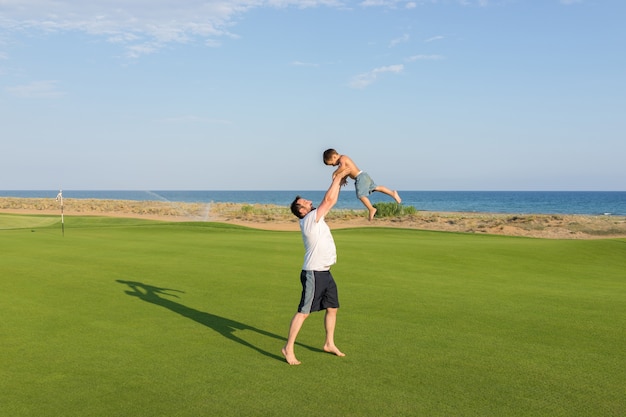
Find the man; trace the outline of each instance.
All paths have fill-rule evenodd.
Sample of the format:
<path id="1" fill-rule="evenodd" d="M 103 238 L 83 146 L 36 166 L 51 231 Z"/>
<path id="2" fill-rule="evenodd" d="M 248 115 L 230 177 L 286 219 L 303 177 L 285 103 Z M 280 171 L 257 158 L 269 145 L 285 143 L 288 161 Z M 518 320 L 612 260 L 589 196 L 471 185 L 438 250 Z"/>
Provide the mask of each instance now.
<path id="1" fill-rule="evenodd" d="M 330 186 L 318 208 L 314 208 L 311 201 L 297 196 L 291 205 L 291 212 L 300 219 L 300 226 L 305 249 L 304 262 L 301 273 L 302 293 L 298 311 L 291 320 L 287 342 L 282 349 L 282 353 L 289 365 L 297 365 L 301 363 L 295 356 L 294 347 L 297 336 L 306 318 L 313 312 L 326 310 L 324 321 L 326 336 L 324 351 L 340 356 L 346 356 L 334 344 L 334 333 L 339 302 L 336 284 L 330 272 L 330 267 L 336 263 L 336 247 L 329 227 L 325 221 L 325 216 L 337 202 L 342 180 L 348 173 L 348 168 L 336 174 Z"/>

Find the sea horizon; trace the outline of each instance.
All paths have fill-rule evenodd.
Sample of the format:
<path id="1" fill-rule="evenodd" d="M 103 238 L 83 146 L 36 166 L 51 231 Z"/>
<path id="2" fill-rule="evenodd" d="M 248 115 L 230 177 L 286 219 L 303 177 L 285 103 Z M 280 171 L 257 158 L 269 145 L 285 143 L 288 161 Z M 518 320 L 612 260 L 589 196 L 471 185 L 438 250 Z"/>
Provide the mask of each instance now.
<path id="1" fill-rule="evenodd" d="M 399 191 L 403 205 L 415 207 L 418 211 L 457 212 L 511 213 L 520 214 L 564 214 L 609 215 L 626 216 L 626 191 L 438 191 Z M 159 201 L 175 203 L 228 203 L 289 205 L 298 194 L 319 204 L 326 190 L 137 190 L 62 190 L 64 198 L 77 199 L 125 200 L 136 201 Z M 0 197 L 29 198 L 56 198 L 60 190 L 0 190 Z M 342 189 L 336 208 L 343 209 L 365 209 L 356 197 L 354 187 Z M 370 197 L 372 204 L 395 201 L 383 193 L 374 192 Z"/>

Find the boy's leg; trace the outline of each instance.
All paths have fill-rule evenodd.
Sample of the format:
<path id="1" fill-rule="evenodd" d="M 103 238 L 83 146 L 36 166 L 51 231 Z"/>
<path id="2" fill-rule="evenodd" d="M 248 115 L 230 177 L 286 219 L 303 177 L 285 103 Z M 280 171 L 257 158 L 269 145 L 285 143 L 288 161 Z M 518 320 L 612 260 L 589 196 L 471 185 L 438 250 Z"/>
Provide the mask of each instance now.
<path id="1" fill-rule="evenodd" d="M 300 313 L 296 313 L 292 319 L 290 325 L 288 337 L 287 341 L 285 345 L 282 349 L 282 353 L 286 360 L 288 364 L 293 365 L 299 365 L 301 362 L 296 358 L 294 350 L 295 342 L 298 334 L 305 320 L 308 316 L 308 314 Z"/>
<path id="2" fill-rule="evenodd" d="M 324 351 L 334 354 L 338 356 L 345 356 L 345 354 L 338 349 L 335 344 L 334 339 L 334 334 L 336 322 L 337 308 L 326 308 L 325 320 L 326 340 L 324 346 Z"/>
<path id="3" fill-rule="evenodd" d="M 384 186 L 378 186 L 373 190 L 376 191 L 381 192 L 386 194 L 390 196 L 395 199 L 395 201 L 399 204 L 401 203 L 401 199 L 397 191 L 395 190 L 391 190 L 388 188 Z"/>
<path id="4" fill-rule="evenodd" d="M 374 217 L 375 214 L 377 210 L 371 203 L 368 197 L 360 197 L 360 200 L 365 206 L 368 210 L 369 214 L 369 220 L 371 221 Z"/>

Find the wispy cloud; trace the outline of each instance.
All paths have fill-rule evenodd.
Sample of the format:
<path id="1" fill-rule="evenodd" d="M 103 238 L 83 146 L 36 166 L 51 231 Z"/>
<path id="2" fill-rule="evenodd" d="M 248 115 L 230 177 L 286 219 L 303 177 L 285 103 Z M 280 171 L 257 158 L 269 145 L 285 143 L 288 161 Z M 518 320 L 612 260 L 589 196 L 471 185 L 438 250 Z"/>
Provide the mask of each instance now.
<path id="1" fill-rule="evenodd" d="M 398 0 L 365 0 L 358 4 L 363 7 L 384 7 L 398 9 L 396 8 L 401 8 L 412 9 L 418 6 L 415 1 Z"/>
<path id="2" fill-rule="evenodd" d="M 440 60 L 445 58 L 442 55 L 434 54 L 427 55 L 423 54 L 417 54 L 419 55 L 414 55 L 407 58 L 406 60 L 409 62 L 413 62 L 423 60 Z"/>
<path id="3" fill-rule="evenodd" d="M 472 6 L 476 5 L 480 7 L 485 7 L 489 6 L 490 2 L 490 0 L 457 0 L 458 3 L 463 6 Z"/>
<path id="4" fill-rule="evenodd" d="M 293 61 L 289 64 L 293 66 L 306 67 L 319 67 L 319 64 L 306 62 L 300 61 Z"/>
<path id="5" fill-rule="evenodd" d="M 363 7 L 384 7 L 394 9 L 401 9 L 399 8 L 411 9 L 415 8 L 420 4 L 443 3 L 449 1 L 437 0 L 420 0 L 416 1 L 398 0 L 363 0 L 358 4 Z M 477 5 L 483 7 L 489 5 L 489 0 L 456 0 L 457 3 L 463 6 L 468 6 Z M 583 0 L 568 0 L 570 1 L 581 1 Z M 563 1 L 569 1 L 567 0 L 560 0 Z"/>
<path id="6" fill-rule="evenodd" d="M 365 0 L 360 3 L 361 6 L 365 7 L 369 7 L 386 6 L 394 5 L 395 3 L 394 1 L 384 0 Z"/>
<path id="7" fill-rule="evenodd" d="M 147 4 L 145 0 L 127 0 L 123 1 L 99 0 L 82 1 L 70 0 L 2 0 L 2 14 L 0 18 L 0 29 L 4 29 L 8 32 L 17 32 L 37 30 L 44 32 L 55 32 L 76 31 L 103 37 L 110 41 L 124 45 L 130 58 L 156 52 L 169 43 L 186 43 L 200 40 L 210 47 L 220 46 L 219 39 L 236 36 L 230 32 L 236 18 L 254 8 L 266 7 L 279 8 L 290 7 L 305 8 L 322 6 L 333 7 L 342 7 L 341 0 L 242 0 L 196 1 L 164 0 Z"/>
<path id="8" fill-rule="evenodd" d="M 5 88 L 9 93 L 15 97 L 32 99 L 47 98 L 57 98 L 67 95 L 62 91 L 58 89 L 58 81 L 52 80 L 44 80 L 42 81 L 34 81 L 28 84 L 14 86 Z"/>
<path id="9" fill-rule="evenodd" d="M 158 42 L 146 42 L 142 43 L 138 43 L 132 44 L 127 46 L 127 51 L 126 55 L 131 58 L 137 58 L 141 56 L 148 55 L 156 52 L 162 47 L 162 43 Z"/>
<path id="10" fill-rule="evenodd" d="M 404 43 L 409 41 L 410 37 L 408 34 L 405 34 L 400 37 L 392 40 L 389 45 L 390 48 L 394 47 L 401 43 Z"/>
<path id="11" fill-rule="evenodd" d="M 428 43 L 444 39 L 444 36 L 438 35 L 436 36 L 435 36 L 428 38 L 424 40 L 424 43 Z"/>
<path id="12" fill-rule="evenodd" d="M 404 69 L 404 65 L 398 64 L 394 65 L 379 67 L 374 69 L 368 72 L 360 74 L 356 76 L 351 80 L 349 84 L 351 88 L 359 89 L 363 89 L 370 85 L 377 80 L 380 75 L 386 73 L 392 73 L 397 74 L 402 73 Z"/>
<path id="13" fill-rule="evenodd" d="M 155 53 L 170 44 L 198 42 L 210 47 L 220 47 L 225 39 L 238 39 L 234 29 L 241 16 L 254 9 L 267 8 L 297 8 L 301 9 L 320 7 L 347 9 L 352 7 L 348 0 L 213 0 L 209 1 L 191 0 L 161 0 L 150 2 L 143 0 L 91 0 L 87 1 L 67 0 L 0 0 L 2 11 L 0 15 L 0 30 L 6 34 L 39 31 L 46 33 L 69 32 L 78 32 L 101 37 L 124 48 L 128 57 L 135 58 Z M 358 5 L 364 8 L 375 7 L 394 9 L 414 9 L 420 5 L 441 0 L 361 0 Z M 390 48 L 410 39 L 408 34 L 391 41 Z M 455 0 L 459 4 L 470 3 L 482 4 L 488 0 Z M 580 0 L 559 0 L 566 5 Z M 444 38 L 432 37 L 427 42 Z"/>
<path id="14" fill-rule="evenodd" d="M 183 115 L 181 116 L 168 117 L 161 120 L 166 123 L 183 124 L 201 123 L 212 124 L 219 124 L 228 125 L 233 123 L 229 120 L 208 118 L 194 115 Z"/>

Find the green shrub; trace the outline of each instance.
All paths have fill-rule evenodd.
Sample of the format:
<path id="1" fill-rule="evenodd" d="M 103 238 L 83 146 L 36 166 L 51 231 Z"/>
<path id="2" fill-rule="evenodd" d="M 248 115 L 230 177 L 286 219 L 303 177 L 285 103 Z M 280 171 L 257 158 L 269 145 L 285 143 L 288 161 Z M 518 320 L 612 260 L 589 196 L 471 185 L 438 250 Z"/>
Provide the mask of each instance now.
<path id="1" fill-rule="evenodd" d="M 377 203 L 373 205 L 377 210 L 376 217 L 397 217 L 406 215 L 415 214 L 417 210 L 412 206 L 404 206 L 400 204 L 394 202 L 392 203 Z"/>
<path id="2" fill-rule="evenodd" d="M 245 215 L 252 214 L 255 212 L 255 208 L 251 205 L 243 205 L 241 208 L 241 212 Z"/>

